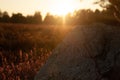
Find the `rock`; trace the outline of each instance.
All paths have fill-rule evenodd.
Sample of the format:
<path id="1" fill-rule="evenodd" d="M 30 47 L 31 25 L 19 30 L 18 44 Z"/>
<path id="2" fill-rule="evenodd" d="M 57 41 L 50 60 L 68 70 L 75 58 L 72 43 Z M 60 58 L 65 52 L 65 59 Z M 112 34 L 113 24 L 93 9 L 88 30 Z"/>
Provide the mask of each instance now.
<path id="1" fill-rule="evenodd" d="M 120 28 L 118 27 L 110 26 L 103 24 L 94 24 L 90 25 L 84 25 L 76 27 L 72 32 L 68 34 L 64 40 L 53 50 L 53 53 L 49 58 L 45 64 L 40 70 L 36 76 L 35 75 L 35 80 L 114 80 L 120 80 Z"/>

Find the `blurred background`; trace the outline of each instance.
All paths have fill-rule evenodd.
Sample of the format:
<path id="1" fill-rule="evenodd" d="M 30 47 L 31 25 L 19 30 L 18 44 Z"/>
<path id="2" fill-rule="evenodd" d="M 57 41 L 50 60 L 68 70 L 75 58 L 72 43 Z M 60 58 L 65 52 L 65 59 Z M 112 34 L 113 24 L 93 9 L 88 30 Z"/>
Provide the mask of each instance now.
<path id="1" fill-rule="evenodd" d="M 20 1 L 12 0 L 0 0 L 0 80 L 32 80 L 35 78 L 34 77 L 41 67 L 52 53 L 52 51 L 64 38 L 70 31 L 74 29 L 75 26 L 80 25 L 89 25 L 95 23 L 101 23 L 114 26 L 119 26 L 119 19 L 120 7 L 119 5 L 120 1 L 116 0 L 33 0 L 18 0 Z"/>

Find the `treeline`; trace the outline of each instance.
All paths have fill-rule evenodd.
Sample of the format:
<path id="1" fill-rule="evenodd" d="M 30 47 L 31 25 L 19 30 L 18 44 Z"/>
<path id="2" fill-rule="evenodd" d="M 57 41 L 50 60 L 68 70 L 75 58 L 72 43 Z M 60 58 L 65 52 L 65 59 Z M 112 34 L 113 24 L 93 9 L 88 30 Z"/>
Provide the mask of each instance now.
<path id="1" fill-rule="evenodd" d="M 97 10 L 93 11 L 89 9 L 86 10 L 82 9 L 84 10 L 79 10 L 74 12 L 73 14 L 69 13 L 66 15 L 64 19 L 63 18 L 63 17 L 52 15 L 49 13 L 47 13 L 44 19 L 45 20 L 42 20 L 42 16 L 40 12 L 35 12 L 34 15 L 23 16 L 22 13 L 18 13 L 14 14 L 14 12 L 11 17 L 9 16 L 8 12 L 4 11 L 6 12 L 1 12 L 0 10 L 0 22 L 7 23 L 23 23 L 27 24 L 25 23 L 32 24 L 71 24 L 69 25 L 74 24 L 72 25 L 77 24 L 88 24 L 92 23 L 99 22 L 107 24 L 118 24 L 118 22 L 115 18 L 111 9 L 109 9 L 101 11 Z"/>
<path id="2" fill-rule="evenodd" d="M 0 12 L 0 22 L 9 23 L 33 23 L 37 24 L 35 23 L 39 24 L 42 23 L 42 17 L 40 13 L 41 12 L 35 12 L 35 14 L 33 15 L 23 16 L 22 13 L 15 13 L 17 14 L 13 13 L 11 17 L 9 16 L 8 12 L 4 11 L 6 12 Z"/>
<path id="3" fill-rule="evenodd" d="M 117 24 L 115 25 L 119 24 L 119 23 L 113 14 L 115 13 L 110 9 L 105 10 L 101 11 L 97 10 L 93 11 L 89 9 L 85 10 L 81 10 L 74 12 L 74 13 L 73 17 L 71 14 L 68 14 L 66 17 L 66 23 L 69 24 L 84 24 L 99 23 L 103 23 L 113 25 Z"/>

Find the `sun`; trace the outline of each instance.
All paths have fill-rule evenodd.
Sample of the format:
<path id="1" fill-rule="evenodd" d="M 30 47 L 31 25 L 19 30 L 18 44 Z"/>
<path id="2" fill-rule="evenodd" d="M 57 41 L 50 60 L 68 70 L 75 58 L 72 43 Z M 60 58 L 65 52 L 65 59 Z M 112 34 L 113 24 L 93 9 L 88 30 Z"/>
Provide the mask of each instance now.
<path id="1" fill-rule="evenodd" d="M 78 7 L 79 9 L 78 5 L 79 7 L 78 2 L 80 3 L 80 1 L 78 0 L 53 0 L 55 1 L 51 4 L 50 11 L 49 12 L 56 15 L 62 15 L 63 16 L 69 13 L 70 13 L 74 12 Z"/>
<path id="2" fill-rule="evenodd" d="M 93 5 L 94 0 L 81 0 L 83 1 L 79 0 L 51 0 L 51 4 L 50 1 L 48 5 L 49 7 L 48 13 L 49 12 L 54 15 L 57 15 L 64 16 L 69 13 L 73 13 L 75 10 L 84 9 L 90 9 L 95 10 L 95 9 L 100 7 L 97 5 Z"/>

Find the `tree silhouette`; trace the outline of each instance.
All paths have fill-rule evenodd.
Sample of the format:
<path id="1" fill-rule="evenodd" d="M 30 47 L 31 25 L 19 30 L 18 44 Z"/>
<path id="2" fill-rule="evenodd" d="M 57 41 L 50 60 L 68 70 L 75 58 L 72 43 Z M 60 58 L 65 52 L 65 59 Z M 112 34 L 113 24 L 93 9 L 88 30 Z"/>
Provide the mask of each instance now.
<path id="1" fill-rule="evenodd" d="M 120 19 L 119 15 L 120 13 L 115 10 L 118 8 L 116 8 L 110 4 L 106 7 L 106 9 L 102 11 L 97 10 L 93 11 L 89 9 L 84 9 L 75 11 L 74 14 L 70 14 L 70 13 L 65 16 L 64 18 L 61 16 L 52 15 L 49 13 L 47 13 L 43 21 L 42 20 L 42 16 L 40 12 L 35 12 L 34 15 L 23 16 L 22 13 L 13 13 L 11 17 L 10 17 L 6 11 L 5 12 L 1 12 L 0 10 L 0 22 L 8 22 L 17 23 L 38 24 L 56 25 L 60 25 L 64 23 L 65 21 L 65 24 L 72 25 L 85 24 L 89 24 L 98 22 L 108 24 L 118 24 L 119 19 Z M 99 4 L 103 4 L 103 2 L 101 3 L 97 3 Z M 113 14 L 114 11 L 114 16 Z M 116 17 L 117 19 L 114 18 Z"/>
<path id="2" fill-rule="evenodd" d="M 75 24 L 74 21 L 75 20 L 73 16 L 71 15 L 73 14 L 68 13 L 65 18 L 66 25 L 67 24 L 71 24 L 69 25 Z"/>
<path id="3" fill-rule="evenodd" d="M 34 23 L 33 16 L 32 15 L 28 15 L 26 18 L 26 23 L 30 23 L 30 24 Z"/>
<path id="4" fill-rule="evenodd" d="M 112 5 L 114 8 L 114 15 L 119 22 L 120 22 L 120 0 L 109 0 Z"/>
<path id="5" fill-rule="evenodd" d="M 18 14 L 12 14 L 11 21 L 11 22 L 16 23 L 25 23 L 25 17 L 20 13 L 16 13 Z"/>
<path id="6" fill-rule="evenodd" d="M 120 0 L 99 0 L 101 1 L 96 2 L 96 3 L 101 5 L 101 6 L 106 8 L 112 11 L 113 11 L 115 17 L 120 23 Z M 108 2 L 106 1 L 109 1 L 110 4 L 104 5 L 106 3 Z"/>
<path id="7" fill-rule="evenodd" d="M 0 21 L 5 22 L 10 22 L 10 18 L 8 14 L 9 13 L 5 11 L 5 12 L 2 13 L 2 20 Z"/>
<path id="8" fill-rule="evenodd" d="M 0 9 L 0 23 L 2 18 L 2 13 Z"/>
<path id="9" fill-rule="evenodd" d="M 35 23 L 39 24 L 42 23 L 42 17 L 40 12 L 35 12 L 34 16 L 33 17 L 34 23 Z"/>
<path id="10" fill-rule="evenodd" d="M 0 19 L 2 17 L 2 13 L 0 9 Z"/>
<path id="11" fill-rule="evenodd" d="M 44 20 L 44 24 L 54 24 L 55 21 L 54 16 L 49 13 L 47 13 L 45 19 Z"/>

